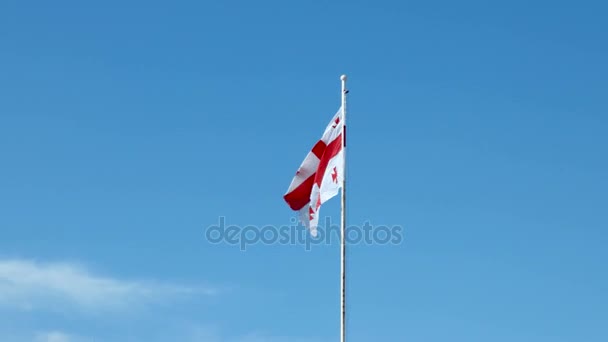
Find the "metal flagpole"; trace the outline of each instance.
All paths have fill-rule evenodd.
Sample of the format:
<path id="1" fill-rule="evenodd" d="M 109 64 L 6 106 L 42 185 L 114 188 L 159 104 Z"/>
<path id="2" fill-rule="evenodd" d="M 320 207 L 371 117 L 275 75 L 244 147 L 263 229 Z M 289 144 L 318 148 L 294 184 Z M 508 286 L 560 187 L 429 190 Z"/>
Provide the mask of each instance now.
<path id="1" fill-rule="evenodd" d="M 340 76 L 341 82 L 341 98 L 343 122 L 342 149 L 344 163 L 343 168 L 343 182 L 341 192 L 341 320 L 340 327 L 341 325 L 340 342 L 346 342 L 346 199 L 345 195 L 346 185 L 346 93 L 347 95 L 346 82 L 347 76 L 345 75 Z"/>

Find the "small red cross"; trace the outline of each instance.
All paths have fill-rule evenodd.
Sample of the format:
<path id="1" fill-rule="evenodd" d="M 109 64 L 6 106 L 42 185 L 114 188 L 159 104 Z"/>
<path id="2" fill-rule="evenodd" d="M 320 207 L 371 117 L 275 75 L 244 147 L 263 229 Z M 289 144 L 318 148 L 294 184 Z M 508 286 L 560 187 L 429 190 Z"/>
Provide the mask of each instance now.
<path id="1" fill-rule="evenodd" d="M 335 123 L 332 127 L 332 128 L 336 128 L 340 121 L 340 117 L 338 117 L 337 119 L 336 117 Z"/>
<path id="2" fill-rule="evenodd" d="M 337 178 L 338 176 L 336 167 L 334 167 L 333 170 L 332 174 L 331 174 L 333 182 L 336 183 L 337 183 Z"/>

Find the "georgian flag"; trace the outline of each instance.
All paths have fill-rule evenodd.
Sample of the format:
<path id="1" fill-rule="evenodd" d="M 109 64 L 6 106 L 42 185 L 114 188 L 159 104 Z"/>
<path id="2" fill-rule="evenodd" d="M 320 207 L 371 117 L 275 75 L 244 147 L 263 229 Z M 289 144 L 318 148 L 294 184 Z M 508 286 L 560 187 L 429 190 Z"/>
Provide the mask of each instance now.
<path id="1" fill-rule="evenodd" d="M 312 236 L 316 236 L 320 208 L 323 203 L 337 195 L 343 183 L 344 160 L 343 147 L 343 141 L 344 129 L 342 108 L 340 108 L 326 128 L 322 137 L 307 155 L 295 175 L 284 198 L 292 210 L 299 212 L 300 220 L 311 232 Z"/>

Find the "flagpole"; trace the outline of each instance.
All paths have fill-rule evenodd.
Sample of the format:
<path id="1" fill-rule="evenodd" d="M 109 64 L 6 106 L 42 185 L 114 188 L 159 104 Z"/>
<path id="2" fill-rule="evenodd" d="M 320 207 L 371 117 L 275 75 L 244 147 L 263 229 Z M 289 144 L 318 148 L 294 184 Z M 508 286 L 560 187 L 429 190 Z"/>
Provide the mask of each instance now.
<path id="1" fill-rule="evenodd" d="M 346 198 L 345 194 L 346 188 L 346 93 L 347 95 L 346 82 L 347 76 L 345 75 L 340 76 L 341 82 L 341 100 L 343 120 L 342 150 L 344 163 L 343 170 L 343 182 L 341 190 L 341 318 L 340 325 L 341 329 L 340 338 L 340 342 L 346 342 Z"/>

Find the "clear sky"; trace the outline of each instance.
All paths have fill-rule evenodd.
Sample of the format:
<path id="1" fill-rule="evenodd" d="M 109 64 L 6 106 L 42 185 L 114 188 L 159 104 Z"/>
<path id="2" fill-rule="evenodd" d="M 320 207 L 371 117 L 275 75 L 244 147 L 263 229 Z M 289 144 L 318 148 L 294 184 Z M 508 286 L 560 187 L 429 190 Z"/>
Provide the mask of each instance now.
<path id="1" fill-rule="evenodd" d="M 602 1 L 176 1 L 46 1 L 2 0 L 0 10 L 0 340 L 9 342 L 156 341 L 207 342 L 329 342 L 339 338 L 339 245 L 335 241 L 307 249 L 302 244 L 256 243 L 243 250 L 225 242 L 213 244 L 206 237 L 207 228 L 224 218 L 227 225 L 292 225 L 294 216 L 282 199 L 296 170 L 340 105 L 340 74 L 348 74 L 348 224 L 399 225 L 403 237 L 397 244 L 353 243 L 348 250 L 348 342 L 380 341 L 460 342 L 567 341 L 603 342 L 608 340 L 608 150 L 608 6 Z M 339 197 L 323 205 L 321 214 L 339 223 Z"/>

